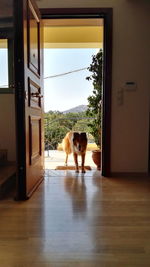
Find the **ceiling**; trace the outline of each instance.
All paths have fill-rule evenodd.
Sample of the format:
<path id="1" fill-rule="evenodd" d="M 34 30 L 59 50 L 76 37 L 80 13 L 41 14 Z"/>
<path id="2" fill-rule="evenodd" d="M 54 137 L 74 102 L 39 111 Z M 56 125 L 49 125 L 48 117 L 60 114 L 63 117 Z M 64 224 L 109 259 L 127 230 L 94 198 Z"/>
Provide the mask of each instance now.
<path id="1" fill-rule="evenodd" d="M 81 19 L 49 19 L 43 20 L 44 24 L 44 47 L 47 48 L 102 48 L 103 44 L 103 19 L 97 18 L 84 19 L 80 18 Z M 13 11 L 12 13 L 13 0 L 0 0 L 0 27 L 12 27 L 12 22 L 8 19 L 12 17 Z M 41 1 L 36 1 L 39 2 Z M 6 20 L 7 17 L 7 22 Z"/>

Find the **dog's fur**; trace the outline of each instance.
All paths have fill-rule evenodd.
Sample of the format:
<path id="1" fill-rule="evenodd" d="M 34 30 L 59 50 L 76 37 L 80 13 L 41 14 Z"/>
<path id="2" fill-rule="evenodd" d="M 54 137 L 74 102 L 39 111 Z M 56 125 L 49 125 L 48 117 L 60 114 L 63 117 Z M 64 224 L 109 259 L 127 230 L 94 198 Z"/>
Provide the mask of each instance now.
<path id="1" fill-rule="evenodd" d="M 75 165 L 76 172 L 79 172 L 78 159 L 78 155 L 80 155 L 82 159 L 81 167 L 82 173 L 85 173 L 85 168 L 84 166 L 85 158 L 87 143 L 87 136 L 85 132 L 81 132 L 81 133 L 71 131 L 67 133 L 62 142 L 62 146 L 64 151 L 65 151 L 66 155 L 65 165 L 67 166 L 68 159 L 68 155 L 72 153 L 73 153 Z"/>

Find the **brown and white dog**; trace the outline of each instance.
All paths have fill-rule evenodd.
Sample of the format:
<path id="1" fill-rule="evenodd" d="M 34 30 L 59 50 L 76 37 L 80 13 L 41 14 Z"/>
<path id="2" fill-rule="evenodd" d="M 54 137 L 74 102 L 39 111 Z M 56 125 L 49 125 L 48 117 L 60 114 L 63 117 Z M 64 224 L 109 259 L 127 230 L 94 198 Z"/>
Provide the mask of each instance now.
<path id="1" fill-rule="evenodd" d="M 65 151 L 66 155 L 65 165 L 67 166 L 68 159 L 68 155 L 72 153 L 73 153 L 75 165 L 75 168 L 77 173 L 79 172 L 78 159 L 78 155 L 80 155 L 82 159 L 81 166 L 82 173 L 85 173 L 85 168 L 84 166 L 85 158 L 87 143 L 87 136 L 85 132 L 80 132 L 82 133 L 76 132 L 71 131 L 67 133 L 62 142 L 62 146 L 64 151 Z"/>

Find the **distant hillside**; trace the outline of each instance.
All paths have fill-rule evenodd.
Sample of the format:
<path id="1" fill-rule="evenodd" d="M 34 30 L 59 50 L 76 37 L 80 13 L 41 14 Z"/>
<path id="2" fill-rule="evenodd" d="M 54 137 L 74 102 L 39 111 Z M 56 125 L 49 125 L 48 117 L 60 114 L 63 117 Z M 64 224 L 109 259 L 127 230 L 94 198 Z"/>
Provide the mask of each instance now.
<path id="1" fill-rule="evenodd" d="M 69 109 L 65 111 L 63 111 L 63 114 L 72 113 L 76 113 L 83 112 L 87 110 L 87 105 L 81 105 L 77 106 L 73 108 Z"/>

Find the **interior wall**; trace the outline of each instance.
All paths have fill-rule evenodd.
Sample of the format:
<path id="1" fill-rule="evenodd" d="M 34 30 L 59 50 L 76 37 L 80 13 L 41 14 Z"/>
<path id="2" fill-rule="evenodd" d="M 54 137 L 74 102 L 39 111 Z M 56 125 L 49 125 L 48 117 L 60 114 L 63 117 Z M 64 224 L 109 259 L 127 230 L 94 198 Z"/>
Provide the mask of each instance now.
<path id="1" fill-rule="evenodd" d="M 15 102 L 14 95 L 15 94 L 0 94 L 0 149 L 7 149 L 8 151 L 8 160 L 11 161 L 15 161 L 16 159 L 16 148 L 15 129 L 15 105 L 14 100 Z"/>
<path id="2" fill-rule="evenodd" d="M 111 172 L 147 172 L 148 168 L 149 117 L 149 102 L 150 80 L 149 68 L 150 60 L 150 36 L 149 32 L 150 22 L 150 2 L 147 0 L 68 0 L 58 0 L 54 1 L 50 0 L 45 0 L 37 2 L 40 8 L 55 8 L 104 7 L 109 7 L 113 8 L 113 58 L 112 93 L 112 120 L 111 143 Z M 137 89 L 132 91 L 127 91 L 124 87 L 124 82 L 131 81 L 137 83 Z"/>

